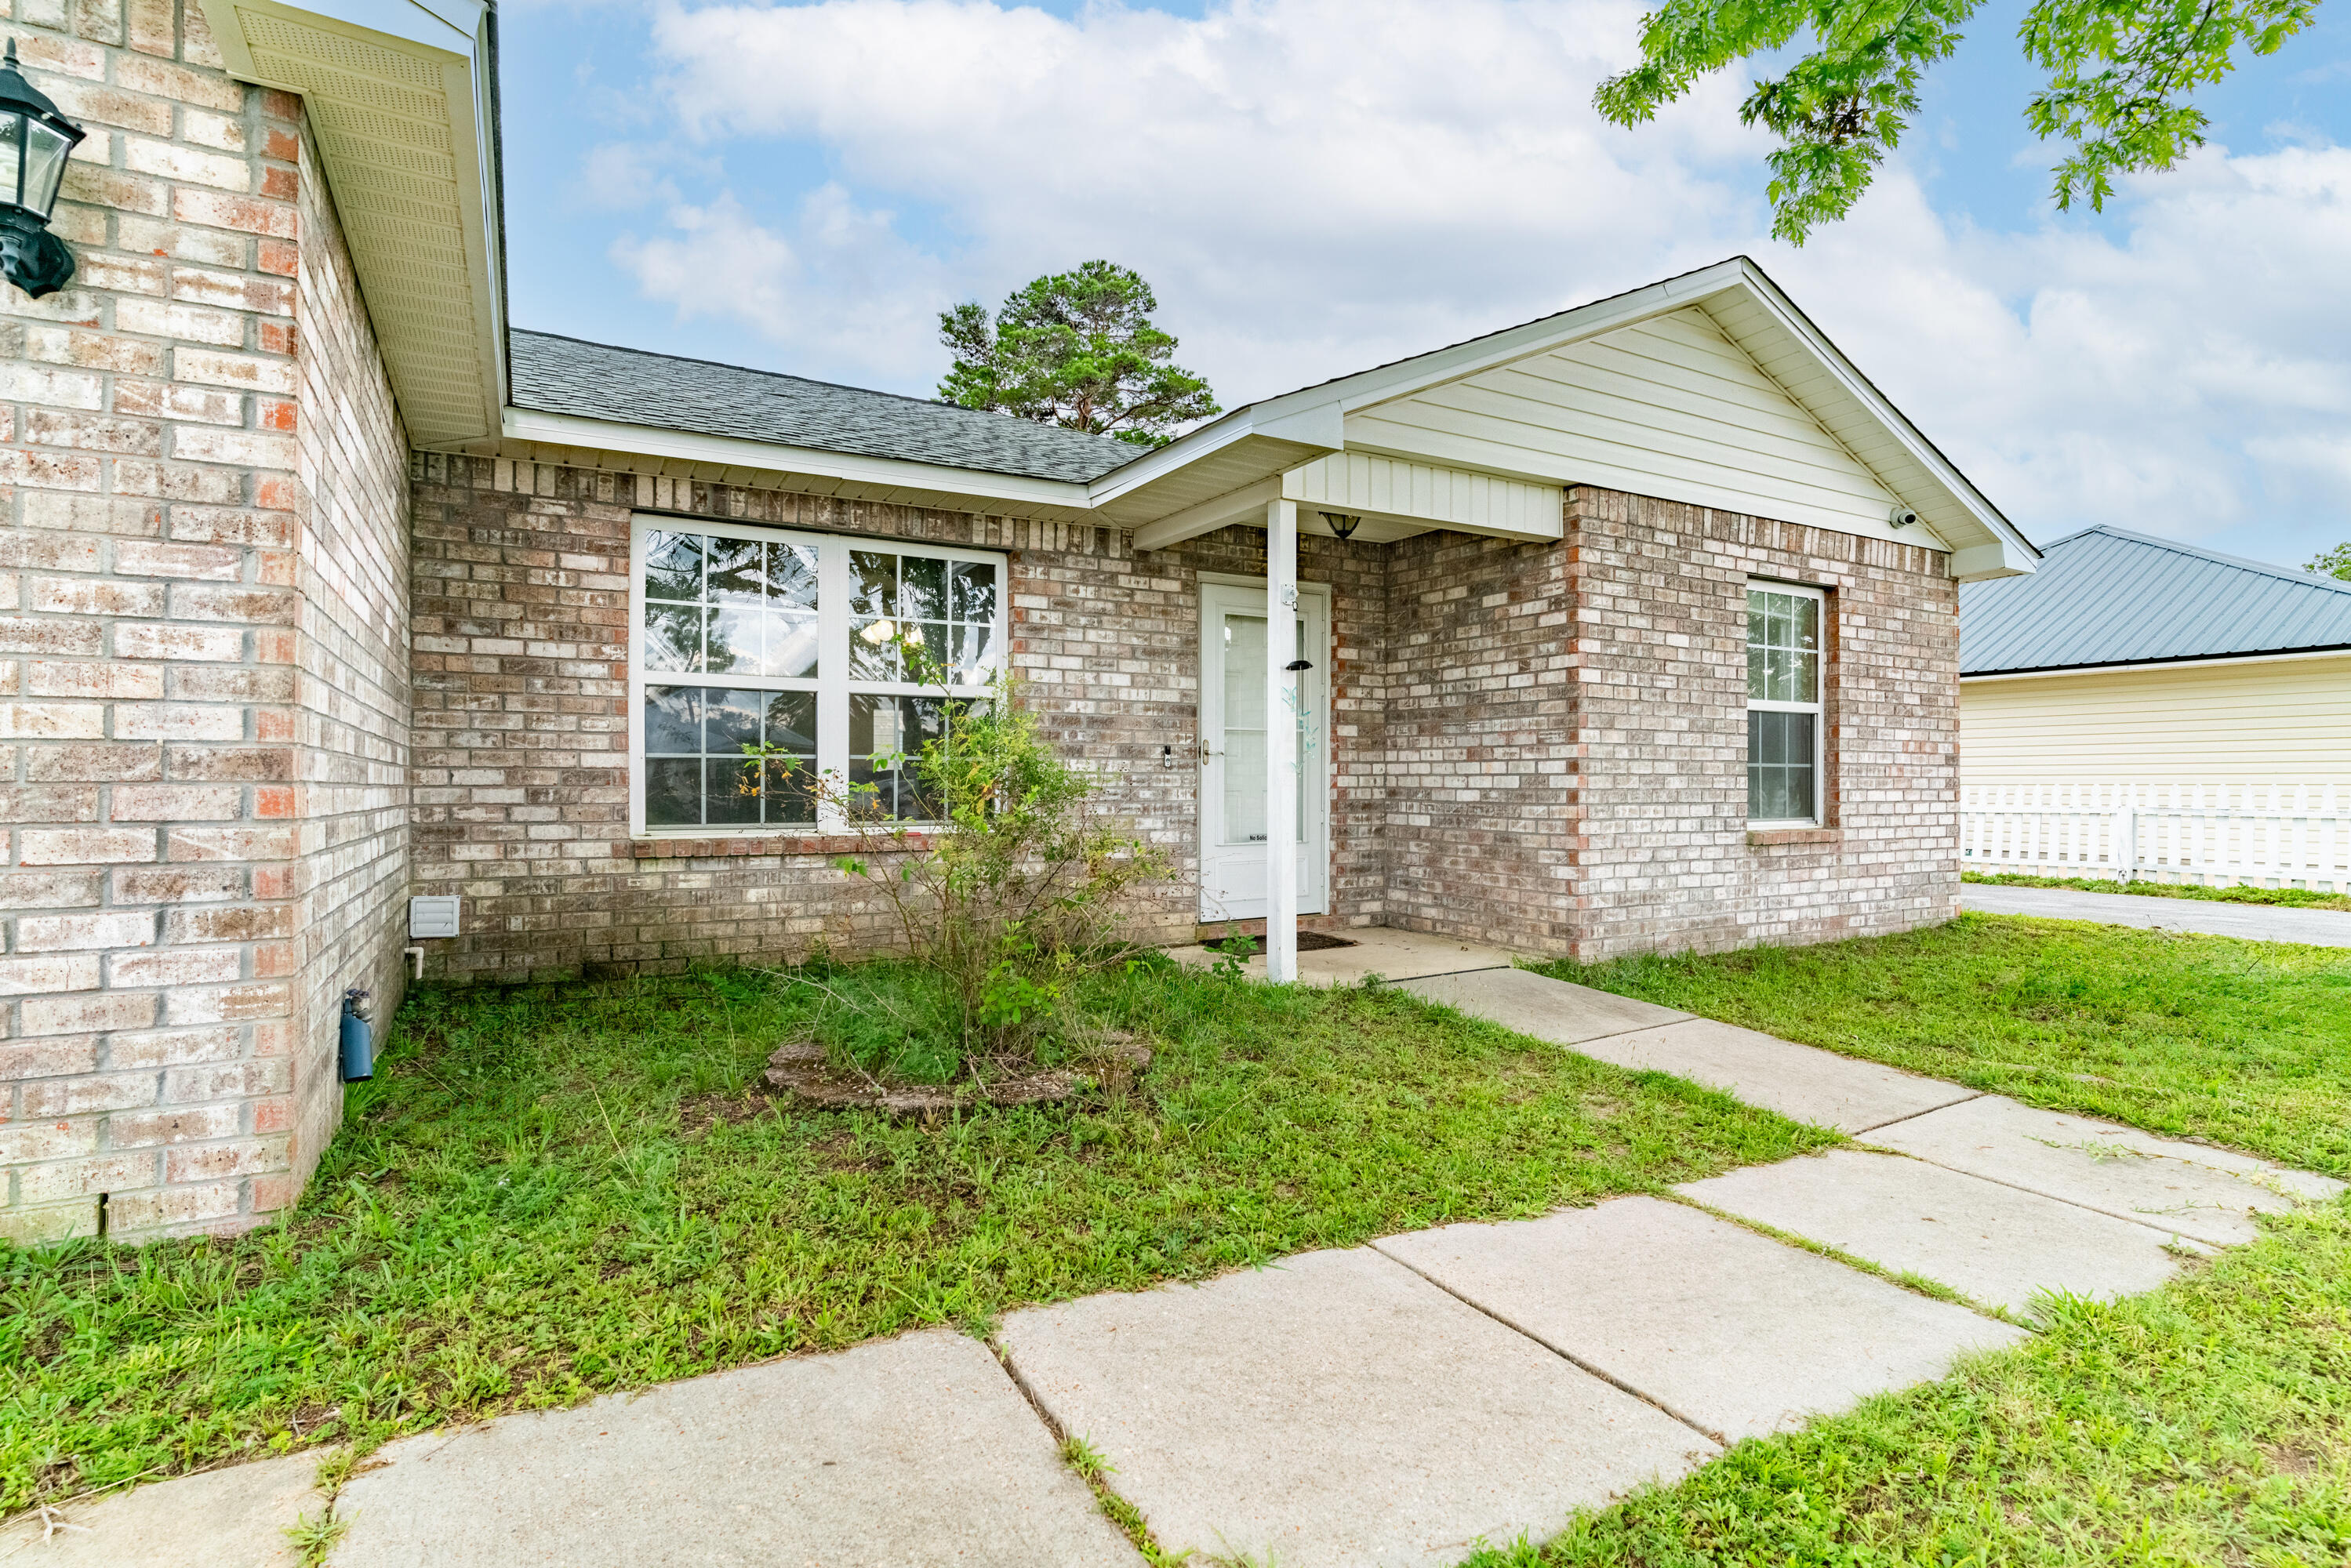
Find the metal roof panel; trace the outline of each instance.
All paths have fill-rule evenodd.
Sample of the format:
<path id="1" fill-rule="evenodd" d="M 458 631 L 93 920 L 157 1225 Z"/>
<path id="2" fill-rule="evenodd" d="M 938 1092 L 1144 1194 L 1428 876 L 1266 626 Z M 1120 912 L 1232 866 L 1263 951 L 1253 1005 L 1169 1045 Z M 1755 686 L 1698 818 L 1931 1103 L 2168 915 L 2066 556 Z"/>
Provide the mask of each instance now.
<path id="1" fill-rule="evenodd" d="M 1963 675 L 2223 657 L 2351 645 L 2351 582 L 2231 557 L 2168 540 L 2101 525 L 2046 546 L 2041 569 L 2032 574 L 1962 584 L 1959 591 Z"/>

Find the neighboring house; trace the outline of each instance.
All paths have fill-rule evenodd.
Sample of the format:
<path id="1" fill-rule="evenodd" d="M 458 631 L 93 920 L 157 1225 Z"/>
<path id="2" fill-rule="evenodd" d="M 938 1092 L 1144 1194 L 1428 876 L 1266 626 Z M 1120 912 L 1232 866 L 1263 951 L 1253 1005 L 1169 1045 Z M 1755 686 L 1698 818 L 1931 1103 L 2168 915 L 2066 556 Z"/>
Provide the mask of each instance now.
<path id="1" fill-rule="evenodd" d="M 2034 574 L 1962 587 L 1961 778 L 1966 786 L 1981 786 L 2351 787 L 2351 582 L 2246 560 L 2111 527 L 2095 527 L 2047 546 L 2046 560 Z"/>
<path id="2" fill-rule="evenodd" d="M 1581 956 L 1895 931 L 1949 917 L 1957 898 L 1958 581 L 2032 570 L 2036 552 L 1749 261 L 1740 258 L 1447 349 L 1244 406 L 1156 451 L 929 402 L 506 328 L 489 7 L 354 0 L 83 0 L 7 25 L 41 87 L 89 128 L 57 220 L 83 269 L 68 291 L 0 316 L 0 481 L 9 486 L 2 702 L 13 758 L 0 1075 L 0 1235 L 140 1237 L 249 1225 L 293 1200 L 340 1120 L 334 1038 L 346 987 L 396 1002 L 412 946 L 429 977 L 503 981 L 675 971 L 695 961 L 872 946 L 882 914 L 831 857 L 860 841 L 790 790 L 744 783 L 739 745 L 757 738 L 903 796 L 870 759 L 925 735 L 936 704 L 901 680 L 882 623 L 914 625 L 972 684 L 1008 662 L 1054 732 L 1185 870 L 1144 915 L 1144 934 L 1174 942 L 1224 916 L 1390 925 Z M 458 935 L 411 944 L 409 898 L 455 894 Z"/>

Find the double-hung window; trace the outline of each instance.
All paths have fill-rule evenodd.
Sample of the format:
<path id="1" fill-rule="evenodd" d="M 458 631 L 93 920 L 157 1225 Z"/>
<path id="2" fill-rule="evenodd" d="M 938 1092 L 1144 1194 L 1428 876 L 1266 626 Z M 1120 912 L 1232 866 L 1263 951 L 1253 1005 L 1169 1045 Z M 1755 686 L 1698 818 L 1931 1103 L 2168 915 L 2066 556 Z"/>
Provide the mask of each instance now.
<path id="1" fill-rule="evenodd" d="M 988 552 L 682 520 L 638 518 L 633 531 L 631 653 L 632 831 L 651 833 L 740 832 L 837 825 L 812 786 L 820 773 L 845 782 L 890 821 L 925 821 L 930 813 L 907 759 L 944 732 L 949 700 L 982 698 L 1004 655 L 1005 559 Z"/>
<path id="2" fill-rule="evenodd" d="M 1749 585 L 1747 648 L 1748 812 L 1750 822 L 1759 825 L 1815 825 L 1821 822 L 1823 771 L 1823 639 L 1825 597 L 1818 589 L 1757 581 Z"/>

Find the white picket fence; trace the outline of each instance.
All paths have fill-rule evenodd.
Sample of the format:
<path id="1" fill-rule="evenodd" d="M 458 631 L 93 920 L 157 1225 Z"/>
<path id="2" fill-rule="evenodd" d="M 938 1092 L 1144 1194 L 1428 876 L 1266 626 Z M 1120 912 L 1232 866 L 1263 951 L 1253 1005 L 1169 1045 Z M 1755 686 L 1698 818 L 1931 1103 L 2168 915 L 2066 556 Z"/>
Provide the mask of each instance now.
<path id="1" fill-rule="evenodd" d="M 1965 787 L 1961 792 L 1961 857 L 1964 870 L 2116 881 L 2148 880 L 2351 891 L 2351 790 L 2333 787 L 2046 783 Z"/>

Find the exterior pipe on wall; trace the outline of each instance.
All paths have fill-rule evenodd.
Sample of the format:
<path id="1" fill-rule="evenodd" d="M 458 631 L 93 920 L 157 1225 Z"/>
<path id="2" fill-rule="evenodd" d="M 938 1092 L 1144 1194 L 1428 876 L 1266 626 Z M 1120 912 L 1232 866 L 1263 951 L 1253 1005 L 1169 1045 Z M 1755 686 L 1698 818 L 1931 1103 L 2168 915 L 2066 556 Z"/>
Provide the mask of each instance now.
<path id="1" fill-rule="evenodd" d="M 370 992 L 361 987 L 348 988 L 343 999 L 340 1043 L 341 1077 L 345 1082 L 365 1081 L 372 1077 L 372 1049 L 371 1022 L 373 1009 Z"/>
<path id="2" fill-rule="evenodd" d="M 1292 983 L 1297 977 L 1298 847 L 1297 833 L 1299 772 L 1297 694 L 1300 684 L 1289 667 L 1297 657 L 1297 503 L 1283 499 L 1267 504 L 1267 650 L 1265 665 L 1267 899 L 1266 962 L 1269 981 Z"/>

